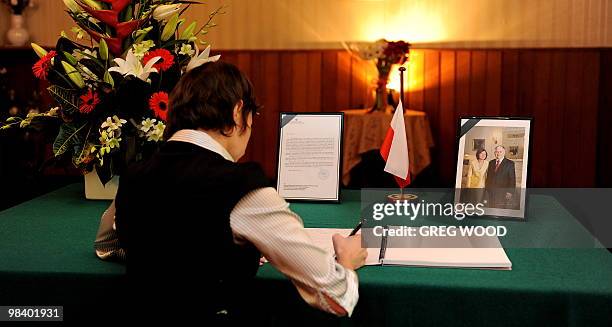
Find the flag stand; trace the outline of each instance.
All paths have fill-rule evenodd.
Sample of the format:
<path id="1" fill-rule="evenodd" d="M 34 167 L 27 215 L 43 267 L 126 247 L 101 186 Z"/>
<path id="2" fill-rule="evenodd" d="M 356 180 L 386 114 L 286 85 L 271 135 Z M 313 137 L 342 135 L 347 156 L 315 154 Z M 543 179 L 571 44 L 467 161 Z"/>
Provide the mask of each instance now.
<path id="1" fill-rule="evenodd" d="M 417 199 L 418 197 L 416 194 L 404 193 L 404 188 L 400 187 L 400 194 L 392 194 L 388 195 L 388 199 L 392 202 L 401 201 L 409 201 Z M 404 112 L 404 73 L 407 69 L 403 66 L 399 68 L 400 78 L 400 98 L 402 106 L 402 112 Z M 410 172 L 407 173 L 410 175 Z"/>
<path id="2" fill-rule="evenodd" d="M 387 197 L 390 202 L 405 201 L 410 201 L 418 199 L 418 197 L 416 194 L 408 193 L 403 193 L 403 189 L 400 189 L 400 193 L 389 194 Z"/>

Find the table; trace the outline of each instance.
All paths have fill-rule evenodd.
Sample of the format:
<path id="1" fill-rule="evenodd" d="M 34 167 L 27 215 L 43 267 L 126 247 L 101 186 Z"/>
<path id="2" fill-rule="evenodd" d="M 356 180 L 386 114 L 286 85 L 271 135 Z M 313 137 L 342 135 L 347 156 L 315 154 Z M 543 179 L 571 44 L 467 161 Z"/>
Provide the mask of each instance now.
<path id="1" fill-rule="evenodd" d="M 366 152 L 379 149 L 387 133 L 392 117 L 390 113 L 377 112 L 368 113 L 369 109 L 352 109 L 350 110 L 344 110 L 344 124 L 342 176 L 342 181 L 344 185 L 348 185 L 350 180 L 350 172 L 361 160 L 361 155 Z M 413 176 L 417 175 L 431 163 L 431 158 L 430 149 L 434 144 L 429 122 L 427 115 L 423 111 L 407 110 L 404 115 L 409 153 L 410 171 Z"/>
<path id="2" fill-rule="evenodd" d="M 352 318 L 336 318 L 311 308 L 303 302 L 290 282 L 270 265 L 263 265 L 256 280 L 262 299 L 257 305 L 262 315 L 254 318 L 257 322 L 275 325 L 319 325 L 476 326 L 612 326 L 612 255 L 604 249 L 506 249 L 513 264 L 513 271 L 396 267 L 364 267 L 358 271 L 360 282 L 360 299 Z M 83 200 L 83 184 L 73 184 L 0 213 L 0 305 L 33 304 L 60 304 L 77 306 L 81 310 L 99 314 L 100 305 L 111 306 L 120 298 L 124 265 L 99 261 L 93 253 L 93 243 L 100 215 L 109 202 Z M 306 227 L 331 227 L 352 228 L 360 213 L 359 191 L 344 191 L 342 204 L 291 204 L 292 209 L 303 217 Z M 571 215 L 551 196 L 533 195 L 530 210 L 544 221 L 571 219 Z M 554 208 L 544 213 L 541 208 Z"/>

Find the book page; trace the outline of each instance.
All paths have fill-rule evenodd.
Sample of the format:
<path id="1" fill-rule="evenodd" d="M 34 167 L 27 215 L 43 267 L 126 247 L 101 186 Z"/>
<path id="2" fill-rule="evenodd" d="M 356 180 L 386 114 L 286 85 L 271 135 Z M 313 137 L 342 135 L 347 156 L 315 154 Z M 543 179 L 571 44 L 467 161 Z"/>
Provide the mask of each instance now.
<path id="1" fill-rule="evenodd" d="M 497 237 L 470 237 L 457 235 L 453 237 L 436 237 L 432 236 L 426 237 L 410 237 L 409 247 L 404 244 L 397 244 L 400 242 L 398 238 L 390 238 L 382 264 L 420 266 L 443 267 L 456 267 L 492 269 L 510 269 L 512 265 Z"/>
<path id="2" fill-rule="evenodd" d="M 335 233 L 345 236 L 347 236 L 351 233 L 352 229 L 319 228 L 305 228 L 305 229 L 311 238 L 314 244 L 327 251 L 328 253 L 335 254 L 333 246 L 332 237 Z M 365 265 L 379 265 L 379 258 L 380 248 L 367 248 L 368 254 Z"/>

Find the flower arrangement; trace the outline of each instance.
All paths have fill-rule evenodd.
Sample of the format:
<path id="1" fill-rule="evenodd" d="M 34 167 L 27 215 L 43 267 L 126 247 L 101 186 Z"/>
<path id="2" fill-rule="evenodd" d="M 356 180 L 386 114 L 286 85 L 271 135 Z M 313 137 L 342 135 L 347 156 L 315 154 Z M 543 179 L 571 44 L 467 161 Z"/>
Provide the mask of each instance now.
<path id="1" fill-rule="evenodd" d="M 389 78 L 389 74 L 393 65 L 405 63 L 408 59 L 410 44 L 404 41 L 389 41 L 382 39 L 372 43 L 355 43 L 350 45 L 350 50 L 364 60 L 375 60 L 378 73 L 378 78 L 376 82 L 376 100 L 373 110 L 385 110 L 387 103 L 387 93 L 386 88 Z"/>
<path id="2" fill-rule="evenodd" d="M 10 7 L 11 11 L 12 14 L 17 15 L 21 15 L 25 9 L 26 8 L 30 5 L 30 0 L 0 0 L 0 2 L 5 4 Z"/>
<path id="3" fill-rule="evenodd" d="M 31 69 L 37 78 L 49 81 L 48 91 L 58 106 L 40 114 L 31 113 L 24 118 L 10 117 L 1 129 L 13 126 L 27 127 L 52 120 L 60 121 L 60 128 L 53 145 L 54 156 L 71 155 L 73 163 L 85 173 L 95 169 L 104 185 L 128 163 L 139 160 L 153 152 L 162 139 L 168 107 L 168 95 L 182 74 L 209 61 L 217 61 L 220 56 L 210 56 L 210 46 L 200 53 L 199 47 L 207 44 L 200 38 L 216 25 L 213 21 L 216 15 L 222 14 L 223 7 L 214 10 L 201 26 L 194 22 L 188 24 L 181 16 L 189 6 L 199 4 L 193 1 L 169 0 L 63 0 L 69 14 L 77 25 L 71 30 L 74 34 L 73 40 L 63 31 L 54 50 L 48 51 L 33 43 L 32 47 L 40 59 Z"/>

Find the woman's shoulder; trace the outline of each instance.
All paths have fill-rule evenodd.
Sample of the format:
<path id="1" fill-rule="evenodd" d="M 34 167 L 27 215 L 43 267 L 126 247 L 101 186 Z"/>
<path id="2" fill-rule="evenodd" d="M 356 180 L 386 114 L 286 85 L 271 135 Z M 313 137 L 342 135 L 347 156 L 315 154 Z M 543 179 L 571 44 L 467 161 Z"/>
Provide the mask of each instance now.
<path id="1" fill-rule="evenodd" d="M 271 183 L 260 164 L 255 162 L 246 162 L 242 163 L 234 163 L 232 166 L 232 175 L 234 180 L 248 188 L 251 189 L 266 187 L 271 186 Z"/>

